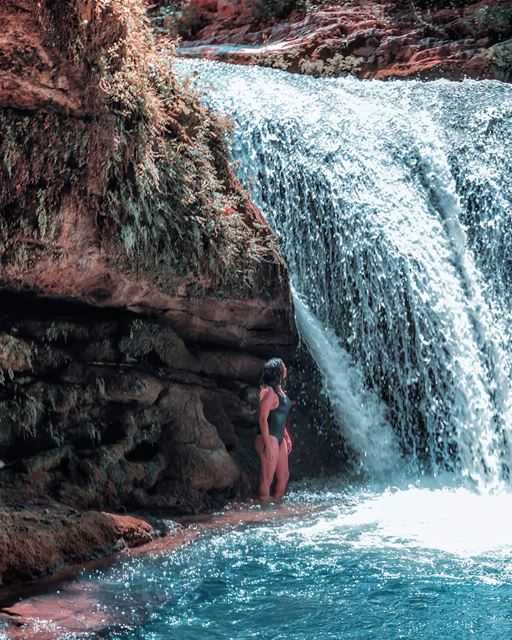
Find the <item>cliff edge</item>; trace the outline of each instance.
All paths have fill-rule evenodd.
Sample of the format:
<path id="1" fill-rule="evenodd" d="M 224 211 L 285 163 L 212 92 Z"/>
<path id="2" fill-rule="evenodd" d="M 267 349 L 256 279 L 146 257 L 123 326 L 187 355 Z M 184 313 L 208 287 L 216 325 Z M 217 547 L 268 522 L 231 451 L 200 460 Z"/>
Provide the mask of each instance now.
<path id="1" fill-rule="evenodd" d="M 350 74 L 362 78 L 413 78 L 432 79 L 441 78 L 460 79 L 464 78 L 512 80 L 512 7 L 509 0 L 489 0 L 477 2 L 470 0 L 188 0 L 173 12 L 168 2 L 160 2 L 161 7 L 155 14 L 155 26 L 164 38 L 166 31 L 179 32 L 183 39 L 179 51 L 182 56 L 198 56 L 242 64 L 259 64 L 317 76 L 341 76 Z"/>

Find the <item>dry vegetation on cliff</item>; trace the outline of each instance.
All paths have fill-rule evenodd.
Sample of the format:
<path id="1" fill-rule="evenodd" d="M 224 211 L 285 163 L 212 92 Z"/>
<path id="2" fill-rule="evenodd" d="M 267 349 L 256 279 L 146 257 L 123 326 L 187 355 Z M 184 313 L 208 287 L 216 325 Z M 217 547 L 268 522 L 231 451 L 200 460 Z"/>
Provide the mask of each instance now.
<path id="1" fill-rule="evenodd" d="M 48 107 L 36 110 L 4 109 L 0 114 L 0 254 L 2 264 L 29 265 L 38 252 L 54 251 L 57 258 L 62 251 L 64 210 L 71 208 L 96 220 L 97 237 L 102 244 L 114 243 L 117 263 L 157 273 L 160 280 L 173 273 L 181 276 L 190 273 L 208 287 L 248 295 L 257 289 L 259 267 L 271 251 L 268 231 L 243 218 L 244 196 L 235 186 L 226 158 L 225 125 L 199 104 L 198 99 L 177 79 L 171 67 L 172 47 L 156 49 L 142 0 L 95 0 L 46 0 L 35 17 L 29 3 L 21 10 L 22 18 L 36 20 L 41 40 L 33 49 L 44 47 L 50 57 L 60 57 L 58 67 L 65 69 L 59 89 L 72 95 L 72 108 Z M 27 74 L 41 61 L 31 61 L 21 55 L 15 64 L 27 67 Z M 21 2 L 12 10 L 20 12 Z"/>

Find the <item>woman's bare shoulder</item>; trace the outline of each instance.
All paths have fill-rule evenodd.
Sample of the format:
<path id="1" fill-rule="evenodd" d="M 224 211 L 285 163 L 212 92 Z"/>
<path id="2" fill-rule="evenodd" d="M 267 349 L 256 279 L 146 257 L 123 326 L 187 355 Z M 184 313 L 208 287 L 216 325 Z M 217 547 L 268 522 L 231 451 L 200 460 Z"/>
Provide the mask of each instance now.
<path id="1" fill-rule="evenodd" d="M 259 396 L 259 411 L 265 413 L 273 410 L 277 408 L 279 404 L 279 399 L 277 394 L 272 387 L 265 386 L 261 388 Z"/>
<path id="2" fill-rule="evenodd" d="M 259 399 L 260 402 L 264 400 L 264 399 L 268 399 L 272 398 L 277 395 L 273 388 L 269 386 L 264 386 L 260 388 Z"/>

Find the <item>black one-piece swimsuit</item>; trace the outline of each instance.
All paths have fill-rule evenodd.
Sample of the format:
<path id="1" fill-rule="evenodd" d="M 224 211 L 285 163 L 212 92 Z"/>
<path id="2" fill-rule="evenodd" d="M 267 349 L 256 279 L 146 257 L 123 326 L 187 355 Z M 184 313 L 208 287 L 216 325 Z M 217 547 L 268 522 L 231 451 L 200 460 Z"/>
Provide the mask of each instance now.
<path id="1" fill-rule="evenodd" d="M 281 445 L 283 438 L 289 412 L 292 404 L 288 397 L 278 393 L 279 405 L 276 409 L 269 411 L 268 420 L 269 434 L 274 436 L 277 438 L 279 445 Z"/>

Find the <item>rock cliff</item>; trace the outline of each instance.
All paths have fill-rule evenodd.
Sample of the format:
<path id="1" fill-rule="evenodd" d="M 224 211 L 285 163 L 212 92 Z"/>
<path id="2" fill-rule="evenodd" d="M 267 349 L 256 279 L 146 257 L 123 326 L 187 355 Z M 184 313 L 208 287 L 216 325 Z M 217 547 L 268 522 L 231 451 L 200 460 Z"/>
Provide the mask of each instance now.
<path id="1" fill-rule="evenodd" d="M 4 0 L 0 5 L 0 456 L 6 465 L 0 470 L 0 540 L 25 532 L 28 549 L 37 546 L 41 528 L 64 509 L 136 509 L 168 513 L 188 513 L 216 507 L 237 496 L 246 496 L 254 487 L 258 465 L 251 445 L 257 430 L 256 414 L 258 377 L 265 358 L 277 354 L 290 360 L 295 352 L 296 334 L 286 270 L 273 236 L 230 170 L 224 142 L 225 125 L 208 112 L 172 71 L 172 48 L 156 47 L 141 0 Z M 65 541 L 62 553 L 36 554 L 25 559 L 3 549 L 0 584 L 53 571 L 61 565 L 113 547 L 120 536 L 130 542 L 130 526 L 98 513 L 84 516 L 79 526 L 73 517 L 58 518 Z M 134 522 L 131 543 L 149 536 L 144 526 Z M 324 463 L 303 454 L 303 470 L 317 470 Z M 106 533 L 102 541 L 86 533 L 95 524 Z M 302 452 L 324 441 L 310 437 Z M 301 456 L 301 438 L 297 439 L 297 457 Z"/>
<path id="2" fill-rule="evenodd" d="M 260 64 L 308 74 L 336 76 L 350 74 L 363 78 L 421 77 L 426 79 L 441 78 L 489 78 L 510 81 L 512 66 L 512 9 L 509 0 L 490 0 L 475 2 L 468 0 L 378 0 L 324 1 L 276 0 L 269 2 L 254 0 L 188 0 L 177 13 L 161 12 L 156 15 L 157 28 L 164 34 L 165 28 L 180 30 L 183 38 L 179 54 L 186 56 L 200 56 L 244 64 Z"/>

